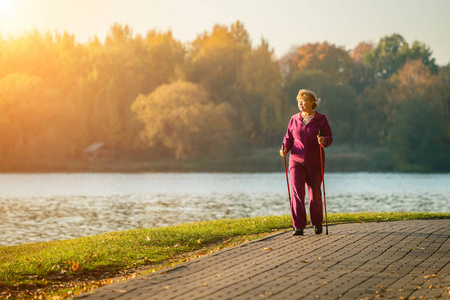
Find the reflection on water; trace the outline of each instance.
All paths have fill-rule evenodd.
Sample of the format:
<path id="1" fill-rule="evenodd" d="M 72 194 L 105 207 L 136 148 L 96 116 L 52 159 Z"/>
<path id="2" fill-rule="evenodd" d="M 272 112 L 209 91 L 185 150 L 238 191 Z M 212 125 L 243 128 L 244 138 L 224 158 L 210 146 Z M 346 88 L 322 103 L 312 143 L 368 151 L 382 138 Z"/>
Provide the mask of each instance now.
<path id="1" fill-rule="evenodd" d="M 269 215 L 290 214 L 284 173 L 254 174 L 216 174 L 192 173 L 190 174 L 0 174 L 0 246 L 78 237 L 119 230 L 141 227 L 156 227 L 182 223 L 223 218 L 236 218 Z M 450 212 L 450 174 L 406 174 L 334 173 L 326 175 L 327 209 L 331 212 L 389 211 Z"/>

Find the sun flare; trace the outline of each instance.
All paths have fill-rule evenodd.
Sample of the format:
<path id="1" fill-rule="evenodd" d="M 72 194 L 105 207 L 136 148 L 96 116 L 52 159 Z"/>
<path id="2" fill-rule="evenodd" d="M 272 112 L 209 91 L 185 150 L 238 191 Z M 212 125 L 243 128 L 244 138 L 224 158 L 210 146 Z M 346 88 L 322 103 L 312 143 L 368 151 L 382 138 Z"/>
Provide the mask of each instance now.
<path id="1" fill-rule="evenodd" d="M 11 10 L 12 2 L 12 0 L 0 0 L 0 13 L 9 12 L 7 11 Z"/>
<path id="2" fill-rule="evenodd" d="M 3 21 L 5 21 L 11 18 L 12 13 L 13 15 L 13 10 L 14 0 L 0 0 L 0 18 L 4 20 Z M 0 20 L 0 23 L 2 23 L 1 21 L 3 20 Z"/>
<path id="3" fill-rule="evenodd" d="M 4 37 L 13 32 L 16 27 L 20 24 L 20 18 L 18 18 L 18 11 L 22 6 L 20 2 L 16 0 L 0 0 L 0 36 Z"/>

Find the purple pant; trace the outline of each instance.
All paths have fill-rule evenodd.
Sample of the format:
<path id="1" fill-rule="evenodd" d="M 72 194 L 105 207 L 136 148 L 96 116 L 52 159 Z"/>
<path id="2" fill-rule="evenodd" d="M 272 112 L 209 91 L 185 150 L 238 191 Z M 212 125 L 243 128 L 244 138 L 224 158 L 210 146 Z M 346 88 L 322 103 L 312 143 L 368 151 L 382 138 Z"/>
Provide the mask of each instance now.
<path id="1" fill-rule="evenodd" d="M 323 219 L 321 185 L 322 179 L 321 170 L 321 166 L 305 166 L 298 162 L 291 160 L 289 162 L 289 168 L 291 195 L 291 201 L 290 206 L 293 226 L 296 228 L 306 228 L 306 213 L 304 201 L 305 197 L 305 183 L 308 190 L 309 204 L 309 208 L 311 225 L 322 225 Z"/>

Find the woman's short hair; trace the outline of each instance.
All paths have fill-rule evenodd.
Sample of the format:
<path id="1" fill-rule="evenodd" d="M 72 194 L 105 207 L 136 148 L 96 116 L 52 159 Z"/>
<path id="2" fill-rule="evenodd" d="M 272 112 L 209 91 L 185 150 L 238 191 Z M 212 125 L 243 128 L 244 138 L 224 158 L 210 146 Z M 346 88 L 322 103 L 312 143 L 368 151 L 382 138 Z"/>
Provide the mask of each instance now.
<path id="1" fill-rule="evenodd" d="M 314 103 L 312 107 L 312 109 L 317 109 L 321 101 L 321 99 L 316 97 L 315 93 L 309 90 L 305 89 L 301 89 L 298 94 L 296 99 L 297 99 L 298 102 L 299 100 L 304 98 L 309 100 L 314 101 Z"/>

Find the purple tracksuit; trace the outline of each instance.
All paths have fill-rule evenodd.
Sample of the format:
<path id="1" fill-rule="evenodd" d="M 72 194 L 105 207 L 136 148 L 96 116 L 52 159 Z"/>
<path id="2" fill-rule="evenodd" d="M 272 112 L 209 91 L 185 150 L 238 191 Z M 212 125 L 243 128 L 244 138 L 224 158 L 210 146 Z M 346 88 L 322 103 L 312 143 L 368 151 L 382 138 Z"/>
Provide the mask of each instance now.
<path id="1" fill-rule="evenodd" d="M 306 228 L 306 212 L 304 203 L 305 193 L 305 182 L 308 189 L 309 205 L 311 225 L 321 225 L 323 221 L 321 186 L 322 179 L 321 176 L 320 147 L 318 143 L 317 136 L 320 131 L 325 140 L 324 147 L 331 145 L 333 139 L 331 129 L 325 115 L 316 112 L 307 125 L 304 125 L 303 120 L 300 113 L 293 116 L 290 121 L 283 142 L 285 149 L 290 152 L 289 167 L 289 174 L 291 185 L 291 201 L 290 206 L 293 225 L 296 228 Z M 323 151 L 323 162 L 325 165 L 325 157 Z"/>

